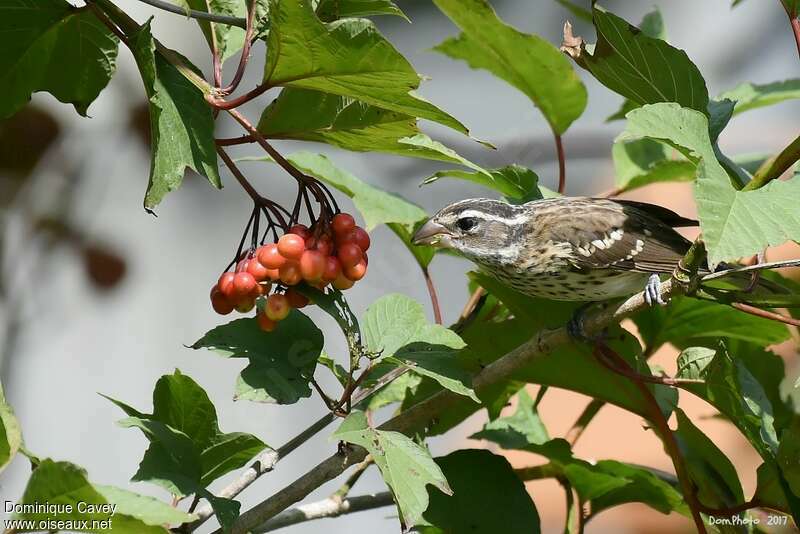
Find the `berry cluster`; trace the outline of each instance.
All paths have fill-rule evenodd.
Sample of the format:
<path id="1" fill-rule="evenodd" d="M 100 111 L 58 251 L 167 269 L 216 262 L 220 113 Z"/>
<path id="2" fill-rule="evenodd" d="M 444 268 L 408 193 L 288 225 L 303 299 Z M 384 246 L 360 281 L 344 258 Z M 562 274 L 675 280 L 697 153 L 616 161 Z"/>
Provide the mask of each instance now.
<path id="1" fill-rule="evenodd" d="M 370 245 L 370 238 L 364 229 L 356 225 L 352 215 L 340 213 L 333 217 L 330 225 L 323 227 L 318 223 L 310 228 L 300 224 L 294 225 L 275 243 L 266 244 L 245 253 L 239 260 L 233 272 L 225 272 L 211 290 L 211 305 L 218 314 L 226 315 L 235 310 L 245 314 L 254 308 L 259 297 L 266 297 L 264 308 L 256 316 L 259 326 L 266 331 L 272 331 L 278 322 L 284 319 L 292 308 L 302 308 L 309 303 L 307 298 L 291 287 L 303 282 L 322 290 L 329 284 L 340 290 L 348 289 L 366 275 L 368 262 L 367 251 Z"/>

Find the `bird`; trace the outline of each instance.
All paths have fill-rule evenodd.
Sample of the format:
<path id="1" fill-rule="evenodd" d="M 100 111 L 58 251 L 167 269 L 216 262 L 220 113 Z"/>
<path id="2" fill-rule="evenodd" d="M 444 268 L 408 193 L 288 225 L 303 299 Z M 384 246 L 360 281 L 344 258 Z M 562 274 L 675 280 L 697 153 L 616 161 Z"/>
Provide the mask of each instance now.
<path id="1" fill-rule="evenodd" d="M 692 244 L 674 228 L 697 226 L 697 222 L 658 205 L 628 200 L 584 197 L 557 197 L 515 204 L 489 198 L 476 198 L 459 201 L 444 207 L 417 229 L 411 241 L 416 245 L 429 245 L 452 249 L 476 264 L 480 271 L 526 295 L 556 300 L 594 302 L 629 296 L 642 291 L 649 306 L 666 304 L 660 292 L 660 275 L 672 273 Z"/>

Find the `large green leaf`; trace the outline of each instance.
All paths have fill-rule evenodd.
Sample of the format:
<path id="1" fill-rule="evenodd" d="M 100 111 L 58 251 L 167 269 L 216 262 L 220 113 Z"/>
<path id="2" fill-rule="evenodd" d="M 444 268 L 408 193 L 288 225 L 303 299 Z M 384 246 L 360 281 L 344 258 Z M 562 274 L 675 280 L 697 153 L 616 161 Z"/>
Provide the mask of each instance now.
<path id="1" fill-rule="evenodd" d="M 341 18 L 373 16 L 374 15 L 392 15 L 399 16 L 407 20 L 408 18 L 396 4 L 390 0 L 319 0 L 316 9 L 317 16 L 323 21 L 328 22 Z"/>
<path id="2" fill-rule="evenodd" d="M 744 499 L 743 491 L 735 467 L 720 449 L 698 428 L 691 421 L 682 410 L 676 408 L 675 412 L 678 425 L 676 433 L 677 442 L 688 469 L 690 478 L 697 489 L 697 497 L 704 505 L 714 508 L 727 507 L 742 503 Z"/>
<path id="3" fill-rule="evenodd" d="M 473 391 L 471 377 L 469 373 L 461 367 L 457 357 L 457 350 L 449 346 L 433 344 L 422 342 L 413 342 L 400 348 L 393 356 L 384 359 L 383 361 L 397 365 L 407 366 L 416 374 L 430 378 L 446 389 L 468 397 L 480 404 L 480 400 Z"/>
<path id="4" fill-rule="evenodd" d="M 782 81 L 765 84 L 742 83 L 734 88 L 719 95 L 718 99 L 729 99 L 735 102 L 734 115 L 750 110 L 768 106 L 788 100 L 800 98 L 800 79 L 791 79 Z"/>
<path id="5" fill-rule="evenodd" d="M 381 108 L 437 122 L 465 133 L 467 129 L 451 116 L 414 94 L 421 79 L 406 59 L 380 34 L 372 23 L 365 19 L 343 19 L 326 24 L 317 18 L 309 0 L 270 0 L 270 27 L 263 81 L 271 86 L 283 86 L 309 89 L 354 98 Z"/>
<path id="6" fill-rule="evenodd" d="M 493 534 L 501 530 L 505 534 L 537 534 L 540 530 L 538 512 L 524 485 L 505 458 L 485 450 L 465 449 L 435 459 L 445 476 L 452 489 L 452 495 L 446 495 L 434 490 L 429 490 L 430 503 L 423 516 L 435 529 L 425 528 L 422 532 Z"/>
<path id="7" fill-rule="evenodd" d="M 109 82 L 115 70 L 119 39 L 86 7 L 79 9 L 62 0 L 6 0 L 0 6 L 0 82 L 4 89 L 0 109 L 0 119 L 6 118 L 18 111 L 30 98 L 33 92 L 46 91 L 62 102 L 73 104 L 78 113 L 86 116 L 87 109 Z"/>
<path id="8" fill-rule="evenodd" d="M 332 438 L 364 447 L 370 454 L 380 470 L 384 480 L 391 490 L 405 525 L 409 527 L 419 524 L 423 513 L 428 507 L 429 500 L 426 485 L 431 484 L 447 495 L 453 494 L 440 467 L 432 460 L 429 451 L 401 433 L 370 428 L 364 412 L 354 411 L 345 420 L 334 434 Z"/>
<path id="9" fill-rule="evenodd" d="M 800 416 L 795 415 L 790 426 L 782 433 L 777 455 L 777 462 L 792 492 L 796 495 L 800 495 Z"/>
<path id="10" fill-rule="evenodd" d="M 188 167 L 206 177 L 213 186 L 221 188 L 214 137 L 214 123 L 211 109 L 207 104 L 201 91 L 196 87 L 173 65 L 157 52 L 149 22 L 130 38 L 130 46 L 136 60 L 149 100 L 152 155 L 150 177 L 143 205 L 150 210 L 160 203 L 166 194 L 178 188 Z"/>
<path id="11" fill-rule="evenodd" d="M 161 376 L 153 392 L 153 414 L 145 414 L 117 400 L 109 399 L 130 416 L 120 421 L 120 425 L 140 429 L 151 443 L 133 480 L 148 481 L 160 485 L 172 493 L 181 496 L 193 493 L 207 497 L 206 487 L 216 479 L 243 466 L 267 446 L 255 436 L 242 433 L 223 434 L 219 429 L 216 410 L 205 391 L 189 377 L 176 370 L 174 374 Z M 211 499 L 212 506 L 226 510 L 230 503 Z"/>
<path id="12" fill-rule="evenodd" d="M 543 198 L 538 188 L 538 176 L 531 170 L 515 164 L 500 168 L 484 171 L 445 170 L 438 171 L 423 181 L 423 185 L 430 184 L 444 177 L 448 177 L 461 179 L 478 184 L 501 193 L 505 197 L 518 201 L 526 201 Z"/>
<path id="13" fill-rule="evenodd" d="M 210 47 L 215 45 L 223 60 L 237 53 L 243 45 L 245 37 L 245 30 L 241 28 L 207 21 L 202 19 L 196 19 Z M 176 4 L 188 10 L 191 9 L 221 15 L 245 18 L 247 14 L 245 3 L 252 0 L 171 0 Z"/>
<path id="14" fill-rule="evenodd" d="M 0 473 L 7 466 L 19 450 L 22 444 L 22 436 L 20 426 L 12 408 L 7 402 L 4 395 L 2 384 L 0 384 Z"/>
<path id="15" fill-rule="evenodd" d="M 15 529 L 19 532 L 40 531 L 54 529 L 79 532 L 101 533 L 111 531 L 126 534 L 166 534 L 170 531 L 164 525 L 178 525 L 194 520 L 195 516 L 185 513 L 155 499 L 108 486 L 96 486 L 90 483 L 85 470 L 71 463 L 43 459 L 32 473 L 19 504 L 37 506 L 43 510 L 31 509 L 14 515 L 15 519 L 32 521 L 37 527 Z M 57 512 L 48 511 L 46 507 L 59 507 Z M 42 528 L 41 521 L 46 525 L 54 525 Z M 63 522 L 57 527 L 58 522 Z"/>
<path id="16" fill-rule="evenodd" d="M 640 139 L 626 142 L 622 141 L 615 142 L 612 148 L 612 156 L 615 168 L 616 184 L 621 192 L 628 191 L 654 183 L 672 181 L 690 181 L 695 178 L 696 170 L 696 165 L 679 155 L 678 160 L 670 153 L 674 151 L 663 143 L 649 139 Z"/>
<path id="17" fill-rule="evenodd" d="M 506 24 L 500 19 L 486 0 L 434 0 L 435 4 L 463 31 L 458 37 L 449 38 L 433 49 L 454 58 L 464 60 L 473 68 L 487 70 L 523 92 L 542 112 L 554 132 L 561 134 L 581 115 L 586 106 L 587 98 L 586 89 L 567 59 L 555 46 L 537 35 L 525 34 Z"/>
<path id="18" fill-rule="evenodd" d="M 677 297 L 672 299 L 668 307 L 653 307 L 636 314 L 634 318 L 644 343 L 651 351 L 666 343 L 671 343 L 679 347 L 685 347 L 694 342 L 705 339 L 709 341 L 721 337 L 745 341 L 763 345 L 770 345 L 782 342 L 789 338 L 790 333 L 784 324 L 745 313 L 726 305 L 684 297 Z"/>
<path id="19" fill-rule="evenodd" d="M 755 254 L 768 246 L 781 244 L 788 240 L 800 240 L 800 218 L 793 215 L 796 207 L 794 201 L 800 194 L 800 179 L 796 178 L 786 181 L 772 181 L 764 187 L 751 191 L 740 191 L 733 186 L 727 173 L 716 159 L 715 150 L 709 138 L 708 118 L 701 113 L 669 102 L 644 106 L 629 113 L 627 127 L 617 140 L 649 138 L 668 142 L 679 149 L 691 160 L 697 162 L 698 170 L 695 193 L 704 241 L 708 251 L 709 264 L 713 267 L 721 262 Z"/>
<path id="20" fill-rule="evenodd" d="M 283 89 L 277 98 L 263 111 L 258 126 L 259 131 L 269 138 L 282 139 L 294 139 L 321 142 L 352 151 L 377 151 L 405 156 L 460 163 L 464 161 L 460 156 L 454 157 L 440 150 L 402 141 L 420 134 L 417 119 L 413 116 L 372 105 L 353 98 L 312 90 L 288 87 Z"/>
<path id="21" fill-rule="evenodd" d="M 661 39 L 651 37 L 616 15 L 596 7 L 592 10 L 598 40 L 591 54 L 583 50 L 578 62 L 584 66 L 602 83 L 612 90 L 639 105 L 661 102 L 676 102 L 687 108 L 691 108 L 707 114 L 708 94 L 704 80 L 700 72 L 683 51 L 673 47 Z"/>
<path id="22" fill-rule="evenodd" d="M 195 349 L 205 348 L 214 350 L 227 357 L 246 358 L 250 361 L 237 380 L 236 398 L 268 403 L 291 404 L 311 395 L 310 383 L 323 347 L 323 336 L 312 320 L 297 310 L 293 310 L 274 332 L 265 332 L 259 328 L 254 318 L 242 318 L 214 328 L 191 346 Z"/>
<path id="23" fill-rule="evenodd" d="M 548 456 L 569 456 L 569 444 L 563 440 L 552 440 L 537 410 L 533 400 L 525 389 L 521 389 L 517 395 L 517 406 L 513 414 L 487 422 L 482 430 L 472 435 L 471 439 L 484 439 L 495 442 L 508 449 L 524 449 L 533 452 L 540 452 Z"/>

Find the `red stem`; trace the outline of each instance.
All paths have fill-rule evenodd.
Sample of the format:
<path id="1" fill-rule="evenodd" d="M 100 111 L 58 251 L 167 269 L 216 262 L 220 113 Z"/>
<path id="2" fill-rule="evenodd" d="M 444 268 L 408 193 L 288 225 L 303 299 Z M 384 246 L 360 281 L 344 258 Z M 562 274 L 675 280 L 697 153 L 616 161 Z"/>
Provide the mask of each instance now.
<path id="1" fill-rule="evenodd" d="M 238 86 L 242 79 L 248 63 L 253 39 L 253 34 L 254 30 L 256 9 L 255 2 L 248 2 L 248 14 L 245 38 L 236 72 L 230 84 L 221 90 L 221 93 L 227 95 L 234 91 Z"/>
<path id="2" fill-rule="evenodd" d="M 565 156 L 561 135 L 553 133 L 555 141 L 559 170 L 558 193 L 564 194 L 566 186 L 566 179 Z"/>
<path id="3" fill-rule="evenodd" d="M 217 109 L 228 110 L 235 108 L 248 102 L 256 98 L 271 88 L 270 84 L 264 83 L 245 94 L 231 100 L 226 100 L 222 98 L 212 98 L 208 99 L 210 104 Z"/>
<path id="4" fill-rule="evenodd" d="M 252 143 L 256 140 L 250 135 L 244 135 L 239 137 L 229 138 L 219 138 L 215 140 L 218 146 L 232 146 Z"/>
<path id="5" fill-rule="evenodd" d="M 428 291 L 429 292 L 435 320 L 436 324 L 442 325 L 442 316 L 439 302 L 437 292 L 429 271 L 426 267 L 422 267 L 423 274 L 425 279 Z"/>
<path id="6" fill-rule="evenodd" d="M 795 16 L 790 16 L 790 21 L 793 31 L 799 55 L 800 55 L 800 17 L 799 19 L 795 13 Z"/>
<path id="7" fill-rule="evenodd" d="M 742 303 L 734 302 L 731 306 L 744 312 L 749 314 L 776 321 L 793 326 L 800 327 L 800 320 L 785 316 L 781 314 L 762 309 L 754 306 Z"/>

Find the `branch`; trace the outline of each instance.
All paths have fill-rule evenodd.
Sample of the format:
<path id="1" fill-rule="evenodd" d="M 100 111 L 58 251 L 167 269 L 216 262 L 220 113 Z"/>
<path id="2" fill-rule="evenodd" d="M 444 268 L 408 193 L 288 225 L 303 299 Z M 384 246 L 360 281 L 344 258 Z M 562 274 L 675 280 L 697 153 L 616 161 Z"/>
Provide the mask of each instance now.
<path id="1" fill-rule="evenodd" d="M 197 19 L 238 27 L 245 29 L 248 21 L 244 18 L 221 15 L 190 9 L 184 9 L 174 4 L 161 0 L 138 0 L 162 10 L 187 17 Z"/>
<path id="2" fill-rule="evenodd" d="M 361 447 L 351 447 L 346 455 L 337 453 L 320 463 L 295 481 L 241 515 L 235 523 L 231 532 L 235 534 L 242 534 L 272 518 L 288 507 L 304 498 L 321 485 L 337 477 L 349 466 L 363 461 L 367 454 Z M 543 331 L 484 368 L 473 379 L 473 388 L 479 392 L 510 377 L 521 369 L 550 352 L 554 347 L 573 342 L 564 326 L 555 330 Z M 421 430 L 442 413 L 460 403 L 469 402 L 467 398 L 447 390 L 442 390 L 397 415 L 379 427 L 380 429 L 411 433 Z M 648 307 L 642 294 L 637 294 L 615 308 L 607 308 L 585 315 L 584 330 L 590 335 Z M 667 297 L 680 293 L 681 287 L 670 279 L 661 284 L 661 294 Z M 406 371 L 400 367 L 392 371 Z"/>
<path id="3" fill-rule="evenodd" d="M 442 316 L 439 302 L 436 290 L 429 271 L 427 267 L 422 267 L 422 270 L 430 297 L 434 315 L 435 323 L 441 325 L 442 323 Z"/>
<path id="4" fill-rule="evenodd" d="M 268 521 L 252 530 L 253 534 L 258 534 L 273 531 L 288 526 L 308 521 L 325 518 L 333 518 L 341 515 L 363 511 L 391 505 L 394 503 L 391 493 L 387 491 L 375 494 L 350 497 L 343 500 L 338 500 L 332 497 L 286 510 L 282 512 Z"/>
<path id="5" fill-rule="evenodd" d="M 745 191 L 754 190 L 764 186 L 769 182 L 778 178 L 796 162 L 800 157 L 800 135 L 776 156 L 766 161 L 755 173 L 752 180 L 745 185 L 742 190 Z M 800 31 L 800 21 L 795 20 L 798 24 L 798 31 Z"/>
<path id="6" fill-rule="evenodd" d="M 747 304 L 738 302 L 730 303 L 732 307 L 749 314 L 771 320 L 798 327 L 800 327 L 800 320 L 782 315 L 782 314 L 766 310 Z"/>

